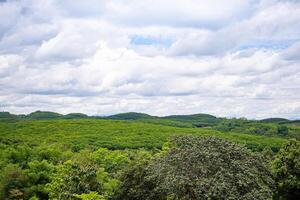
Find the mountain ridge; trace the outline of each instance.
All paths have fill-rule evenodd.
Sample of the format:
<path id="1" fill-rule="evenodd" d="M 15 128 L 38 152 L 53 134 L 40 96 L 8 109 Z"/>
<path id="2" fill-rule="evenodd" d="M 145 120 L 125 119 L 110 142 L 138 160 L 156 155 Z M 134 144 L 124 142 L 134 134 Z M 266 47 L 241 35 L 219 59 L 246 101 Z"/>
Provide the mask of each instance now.
<path id="1" fill-rule="evenodd" d="M 135 112 L 128 112 L 120 113 L 104 116 L 89 115 L 82 113 L 77 113 L 61 114 L 56 112 L 48 111 L 42 111 L 38 110 L 27 114 L 13 114 L 9 112 L 5 111 L 1 111 L 0 114 L 0 119 L 7 118 L 16 118 L 39 119 L 49 119 L 56 118 L 54 119 L 63 118 L 67 119 L 80 118 L 98 118 L 118 120 L 126 120 L 149 119 L 178 119 L 187 120 L 200 118 L 213 119 L 224 119 L 224 117 L 217 117 L 213 115 L 204 113 L 188 114 L 169 115 L 163 116 L 156 116 L 145 113 Z M 291 120 L 289 119 L 277 117 L 271 117 L 269 118 L 259 119 L 253 121 L 280 123 L 285 122 L 291 122 L 295 121 L 299 123 L 300 119 Z M 230 119 L 232 118 L 228 118 L 226 119 Z"/>
<path id="2" fill-rule="evenodd" d="M 61 114 L 56 112 L 48 111 L 39 111 L 32 112 L 28 114 L 13 114 L 9 112 L 0 112 L 0 120 L 17 120 L 21 119 L 38 120 L 64 119 L 72 119 L 93 118 L 100 119 L 123 120 L 132 120 L 148 122 L 154 123 L 158 124 L 161 123 L 165 125 L 173 125 L 181 127 L 205 127 L 212 126 L 216 125 L 225 119 L 236 119 L 234 118 L 229 118 L 217 117 L 213 115 L 204 113 L 181 115 L 154 116 L 145 113 L 135 112 L 129 112 L 121 113 L 105 116 L 90 116 L 83 113 L 77 113 Z M 272 118 L 267 118 L 259 120 L 250 120 L 263 123 L 288 124 L 300 125 L 300 120 L 291 120 L 283 118 L 276 117 Z"/>

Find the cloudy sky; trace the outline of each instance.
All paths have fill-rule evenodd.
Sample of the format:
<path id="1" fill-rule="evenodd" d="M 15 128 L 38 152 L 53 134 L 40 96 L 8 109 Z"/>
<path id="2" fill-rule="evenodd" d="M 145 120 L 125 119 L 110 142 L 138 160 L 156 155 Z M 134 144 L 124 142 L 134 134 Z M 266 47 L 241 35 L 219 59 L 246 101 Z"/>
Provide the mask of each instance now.
<path id="1" fill-rule="evenodd" d="M 14 113 L 27 113 L 37 110 L 48 110 L 62 113 L 81 112 L 92 115 L 106 115 L 130 111 L 143 112 L 155 115 L 207 113 L 219 116 L 257 118 L 273 117 L 300 118 L 300 1 L 294 0 L 142 0 L 0 0 L 0 109 Z"/>

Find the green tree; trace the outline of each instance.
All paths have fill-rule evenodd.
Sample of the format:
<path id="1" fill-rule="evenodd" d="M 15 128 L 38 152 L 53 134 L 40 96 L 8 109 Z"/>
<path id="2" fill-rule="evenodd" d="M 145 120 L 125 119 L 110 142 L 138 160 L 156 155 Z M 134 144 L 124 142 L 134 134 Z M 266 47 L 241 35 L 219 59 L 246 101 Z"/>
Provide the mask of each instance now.
<path id="1" fill-rule="evenodd" d="M 92 153 L 92 159 L 100 166 L 104 168 L 105 168 L 105 170 L 111 173 L 116 173 L 120 170 L 127 166 L 130 161 L 126 152 L 125 151 L 117 150 L 111 151 L 105 148 L 101 148 L 96 151 Z"/>
<path id="2" fill-rule="evenodd" d="M 288 135 L 288 131 L 289 133 L 288 128 L 289 127 L 282 125 L 281 125 L 277 127 L 277 134 L 280 135 L 284 136 Z"/>
<path id="3" fill-rule="evenodd" d="M 277 186 L 279 195 L 281 199 L 300 199 L 300 141 L 292 140 L 286 144 L 279 152 L 276 156 L 272 164 L 272 170 L 274 175 L 277 182 Z"/>
<path id="4" fill-rule="evenodd" d="M 146 169 L 152 157 L 149 153 L 144 151 L 141 151 L 136 154 L 135 153 L 135 158 L 126 169 L 123 173 L 120 179 L 120 185 L 116 194 L 114 198 L 118 200 L 131 200 L 152 199 L 160 199 L 156 196 L 152 196 L 152 191 L 154 188 L 155 184 L 146 180 L 145 177 L 147 176 L 146 172 L 147 170 Z"/>
<path id="5" fill-rule="evenodd" d="M 97 170 L 95 166 L 90 163 L 80 163 L 68 161 L 58 167 L 57 172 L 52 179 L 51 183 L 47 185 L 49 193 L 50 199 L 56 199 L 63 200 L 76 199 L 74 196 L 78 194 L 89 193 L 93 191 L 100 191 L 100 185 L 97 181 Z"/>
<path id="6" fill-rule="evenodd" d="M 143 199 L 234 199 L 271 199 L 273 194 L 274 184 L 271 173 L 266 166 L 261 157 L 240 146 L 224 140 L 210 137 L 204 138 L 189 136 L 184 136 L 180 137 L 174 137 L 173 142 L 174 146 L 165 154 L 159 156 L 152 160 L 148 166 L 144 169 L 140 167 L 137 168 L 138 176 L 135 176 L 133 172 L 129 171 L 126 175 L 131 175 L 128 183 L 122 184 L 130 186 L 122 191 L 131 192 L 129 197 L 124 199 L 137 199 L 143 195 Z"/>
<path id="7" fill-rule="evenodd" d="M 1 171 L 0 178 L 1 182 L 0 183 L 0 199 L 23 199 L 26 197 L 25 190 L 27 182 L 27 177 L 19 166 L 14 164 L 9 164 Z"/>
<path id="8" fill-rule="evenodd" d="M 33 153 L 32 148 L 26 145 L 20 145 L 16 147 L 11 147 L 6 149 L 6 155 L 8 160 L 12 163 L 17 164 L 21 167 L 23 168 L 27 166 L 27 164 L 30 160 L 30 158 Z"/>
<path id="9" fill-rule="evenodd" d="M 101 195 L 99 195 L 99 194 L 95 192 L 90 192 L 92 193 L 78 195 L 74 195 L 79 199 L 84 200 L 105 200 L 105 198 Z"/>
<path id="10" fill-rule="evenodd" d="M 51 177 L 54 170 L 54 166 L 46 161 L 47 160 L 39 161 L 35 160 L 27 164 L 29 168 L 25 170 L 25 172 L 28 178 L 27 182 L 28 184 L 28 188 L 27 190 L 30 195 L 31 196 L 35 196 L 39 199 L 48 199 L 48 191 L 47 191 L 45 186 L 50 182 Z"/>

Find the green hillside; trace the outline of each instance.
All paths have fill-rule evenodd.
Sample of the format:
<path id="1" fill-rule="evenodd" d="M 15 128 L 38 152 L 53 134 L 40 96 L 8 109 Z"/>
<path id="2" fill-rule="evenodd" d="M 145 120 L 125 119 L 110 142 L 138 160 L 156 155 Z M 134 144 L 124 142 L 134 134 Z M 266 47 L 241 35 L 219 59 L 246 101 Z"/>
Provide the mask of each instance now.
<path id="1" fill-rule="evenodd" d="M 85 114 L 79 113 L 72 113 L 65 115 L 61 118 L 68 119 L 73 119 L 84 118 L 88 118 L 89 116 Z"/>
<path id="2" fill-rule="evenodd" d="M 108 116 L 90 116 L 80 113 L 72 113 L 65 115 L 53 112 L 45 111 L 38 111 L 25 115 L 15 115 L 8 112 L 0 112 L 0 121 L 5 122 L 5 121 L 30 120 L 42 120 L 75 119 L 105 119 L 110 120 L 133 121 L 159 125 L 183 128 L 208 128 L 223 132 L 234 132 L 254 135 L 275 136 L 300 139 L 300 126 L 299 120 L 289 120 L 282 118 L 270 118 L 262 120 L 248 120 L 244 118 L 239 119 L 235 118 L 230 119 L 226 118 L 219 118 L 212 115 L 206 114 L 180 115 L 173 115 L 161 117 L 148 115 L 148 114 L 132 112 L 119 114 Z"/>
<path id="3" fill-rule="evenodd" d="M 290 120 L 283 118 L 267 118 L 259 121 L 263 122 L 278 123 L 290 122 L 288 121 Z"/>
<path id="4" fill-rule="evenodd" d="M 12 114 L 8 112 L 0 112 L 0 117 L 1 121 L 3 119 L 16 119 L 20 117 L 17 115 Z"/>
<path id="5" fill-rule="evenodd" d="M 58 144 L 66 147 L 82 149 L 88 147 L 93 148 L 106 147 L 112 149 L 120 149 L 129 148 L 133 149 L 140 148 L 145 148 L 149 149 L 158 148 L 172 136 L 175 135 L 186 135 L 188 134 L 206 136 L 214 136 L 231 140 L 239 143 L 256 150 L 261 150 L 266 147 L 270 147 L 276 152 L 285 141 L 285 139 L 274 137 L 267 137 L 255 135 L 251 135 L 236 133 L 223 133 L 215 130 L 207 129 L 182 128 L 138 122 L 91 119 L 75 119 L 73 120 L 27 120 L 8 123 L 4 122 L 0 122 L 0 130 L 1 142 L 11 144 L 25 143 L 29 145 L 52 144 Z"/>
<path id="6" fill-rule="evenodd" d="M 120 120 L 135 120 L 150 119 L 154 119 L 158 118 L 147 114 L 142 113 L 130 112 L 128 113 L 122 113 L 118 114 L 105 117 L 103 117 L 107 119 Z"/>
<path id="7" fill-rule="evenodd" d="M 194 114 L 192 115 L 173 115 L 164 117 L 161 119 L 166 119 L 173 120 L 186 123 L 190 123 L 194 126 L 199 127 L 211 126 L 215 125 L 221 121 L 223 120 L 220 118 L 218 118 L 212 115 L 206 114 Z"/>
<path id="8" fill-rule="evenodd" d="M 204 114 L 182 115 L 173 115 L 161 117 L 153 116 L 147 114 L 141 113 L 130 112 L 128 113 L 123 113 L 105 117 L 102 117 L 106 119 L 119 120 L 133 120 L 145 122 L 150 123 L 165 125 L 180 127 L 184 127 L 188 128 L 195 127 L 202 127 L 213 126 L 219 123 L 222 119 L 208 114 Z"/>
<path id="9" fill-rule="evenodd" d="M 227 119 L 229 118 L 219 118 L 212 115 L 206 114 L 180 115 L 173 115 L 162 117 L 153 116 L 141 113 L 123 113 L 115 115 L 104 117 L 101 119 L 124 120 L 137 121 L 147 123 L 169 126 L 185 128 L 208 128 L 216 130 L 223 132 L 235 132 L 248 134 L 255 135 L 274 136 L 278 136 L 288 138 L 293 138 L 300 139 L 300 133 L 299 120 L 297 124 L 297 120 L 293 121 L 282 118 L 270 118 L 263 120 L 248 120 L 244 118 L 239 119 L 235 118 Z"/>
<path id="10" fill-rule="evenodd" d="M 30 113 L 30 114 L 26 116 L 26 118 L 33 119 L 58 119 L 62 117 L 64 115 L 59 114 L 59 113 L 44 111 L 35 111 L 37 112 Z"/>
<path id="11" fill-rule="evenodd" d="M 26 115 L 23 114 L 21 115 L 12 114 L 8 112 L 0 112 L 0 120 L 40 120 L 59 119 L 71 119 L 86 118 L 90 117 L 88 115 L 80 113 L 72 113 L 64 115 L 59 113 L 47 111 L 36 111 Z"/>

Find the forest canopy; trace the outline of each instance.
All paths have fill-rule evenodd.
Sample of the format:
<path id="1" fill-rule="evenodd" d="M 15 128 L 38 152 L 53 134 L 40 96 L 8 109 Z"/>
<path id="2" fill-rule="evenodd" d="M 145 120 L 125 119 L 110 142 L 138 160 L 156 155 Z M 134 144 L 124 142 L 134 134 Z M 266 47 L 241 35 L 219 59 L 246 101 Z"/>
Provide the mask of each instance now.
<path id="1" fill-rule="evenodd" d="M 31 200 L 40 199 L 78 200 L 161 199 L 248 199 L 254 198 L 259 199 L 297 199 L 299 195 L 299 143 L 297 134 L 298 126 L 294 124 L 271 122 L 252 121 L 244 119 L 219 119 L 208 126 L 193 126 L 203 122 L 210 123 L 217 118 L 209 115 L 173 116 L 167 119 L 134 114 L 134 119 L 120 119 L 125 115 L 118 115 L 116 119 L 97 118 L 79 114 L 73 114 L 66 118 L 59 114 L 51 114 L 51 119 L 46 118 L 49 113 L 43 113 L 33 114 L 34 118 L 16 115 L 11 116 L 6 113 L 0 121 L 0 199 L 6 200 L 15 199 Z M 284 134 L 277 134 L 277 130 Z"/>

